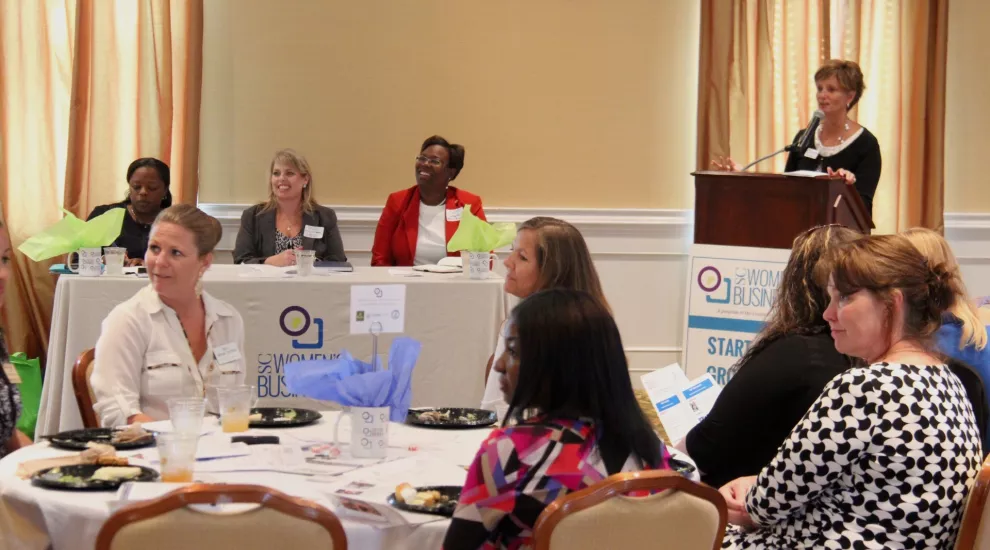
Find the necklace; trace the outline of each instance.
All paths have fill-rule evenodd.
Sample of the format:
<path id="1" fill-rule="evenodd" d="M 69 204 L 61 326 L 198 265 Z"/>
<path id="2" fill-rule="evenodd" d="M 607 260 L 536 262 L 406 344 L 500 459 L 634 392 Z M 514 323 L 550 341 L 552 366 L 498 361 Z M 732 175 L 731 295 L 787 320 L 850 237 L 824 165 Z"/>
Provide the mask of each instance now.
<path id="1" fill-rule="evenodd" d="M 837 138 L 838 142 L 837 146 L 843 144 L 845 140 L 844 136 L 850 129 L 849 122 L 847 118 L 843 125 L 843 131 Z M 823 126 L 819 126 L 817 132 L 819 136 L 819 140 L 823 142 L 823 145 L 826 140 L 821 137 L 823 133 Z"/>

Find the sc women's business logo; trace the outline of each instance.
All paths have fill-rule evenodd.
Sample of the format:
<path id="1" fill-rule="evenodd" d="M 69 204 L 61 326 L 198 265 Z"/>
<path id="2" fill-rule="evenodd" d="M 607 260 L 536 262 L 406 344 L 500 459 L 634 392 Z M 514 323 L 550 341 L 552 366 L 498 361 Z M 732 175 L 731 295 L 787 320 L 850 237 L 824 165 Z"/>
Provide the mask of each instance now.
<path id="1" fill-rule="evenodd" d="M 724 304 L 728 304 L 730 300 L 732 280 L 728 277 L 723 278 L 721 274 L 717 268 L 709 265 L 700 270 L 697 279 L 698 286 L 706 293 L 705 299 L 707 303 Z M 725 288 L 724 297 L 716 297 L 720 294 L 712 296 L 724 284 Z"/>
<path id="2" fill-rule="evenodd" d="M 292 347 L 295 349 L 319 349 L 323 347 L 324 333 L 324 319 L 316 317 L 311 317 L 308 311 L 300 306 L 289 306 L 283 310 L 280 316 L 279 323 L 283 332 L 290 336 L 294 337 L 292 341 Z M 309 343 L 301 342 L 298 338 L 308 332 L 310 328 L 315 325 L 317 334 L 317 339 L 315 343 Z"/>

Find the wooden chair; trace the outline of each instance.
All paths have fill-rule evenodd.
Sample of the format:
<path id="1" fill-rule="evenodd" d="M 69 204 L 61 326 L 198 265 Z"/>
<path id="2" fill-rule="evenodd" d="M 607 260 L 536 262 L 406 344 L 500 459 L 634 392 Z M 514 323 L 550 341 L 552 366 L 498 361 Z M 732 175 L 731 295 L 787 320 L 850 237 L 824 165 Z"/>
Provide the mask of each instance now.
<path id="1" fill-rule="evenodd" d="M 315 503 L 290 496 L 271 488 L 253 485 L 226 485 L 194 484 L 169 493 L 157 499 L 126 506 L 112 515 L 98 533 L 95 550 L 186 550 L 230 548 L 241 550 L 270 550 L 280 548 L 312 548 L 339 550 L 347 550 L 347 539 L 341 522 L 331 511 Z M 244 511 L 215 511 L 190 508 L 189 504 L 248 503 L 259 505 Z"/>
<path id="2" fill-rule="evenodd" d="M 990 509 L 986 505 L 990 489 L 990 457 L 984 463 L 968 495 L 964 509 L 962 522 L 956 542 L 955 550 L 990 550 L 990 517 Z"/>
<path id="3" fill-rule="evenodd" d="M 727 507 L 723 497 L 714 488 L 691 481 L 668 469 L 616 474 L 590 487 L 567 495 L 550 504 L 540 515 L 534 529 L 534 550 L 576 550 L 608 548 L 632 549 L 661 547 L 682 549 L 716 550 L 720 547 L 728 520 Z M 644 490 L 658 492 L 644 497 L 629 497 L 625 493 Z"/>
<path id="4" fill-rule="evenodd" d="M 95 400 L 89 381 L 94 365 L 95 349 L 91 348 L 81 353 L 72 370 L 72 383 L 74 392 L 83 422 L 85 428 L 90 428 L 100 427 L 93 405 Z"/>

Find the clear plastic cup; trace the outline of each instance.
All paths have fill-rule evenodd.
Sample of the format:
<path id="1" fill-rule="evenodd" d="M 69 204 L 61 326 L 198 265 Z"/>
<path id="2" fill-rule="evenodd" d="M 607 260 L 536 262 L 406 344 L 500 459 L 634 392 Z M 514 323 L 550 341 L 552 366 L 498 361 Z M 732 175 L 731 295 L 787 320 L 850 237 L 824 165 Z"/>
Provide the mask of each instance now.
<path id="1" fill-rule="evenodd" d="M 202 430 L 203 421 L 206 409 L 206 403 L 205 399 L 199 398 L 172 398 L 167 400 L 170 419 L 173 426 L 173 432 L 178 433 L 200 435 Z"/>
<path id="2" fill-rule="evenodd" d="M 295 250 L 296 266 L 296 271 L 299 276 L 308 276 L 312 274 L 315 260 L 315 251 L 311 250 Z"/>
<path id="3" fill-rule="evenodd" d="M 105 268 L 104 274 L 112 276 L 115 275 L 123 275 L 123 268 L 126 255 L 126 249 L 121 247 L 103 247 L 103 253 Z"/>
<path id="4" fill-rule="evenodd" d="M 221 427 L 223 432 L 232 433 L 247 431 L 249 427 L 249 421 L 250 411 L 257 399 L 254 386 L 241 385 L 243 386 L 218 387 L 217 391 L 221 420 Z"/>
<path id="5" fill-rule="evenodd" d="M 159 433 L 157 437 L 157 444 L 160 460 L 160 473 L 162 482 L 192 482 L 194 470 L 199 434 L 179 433 Z"/>

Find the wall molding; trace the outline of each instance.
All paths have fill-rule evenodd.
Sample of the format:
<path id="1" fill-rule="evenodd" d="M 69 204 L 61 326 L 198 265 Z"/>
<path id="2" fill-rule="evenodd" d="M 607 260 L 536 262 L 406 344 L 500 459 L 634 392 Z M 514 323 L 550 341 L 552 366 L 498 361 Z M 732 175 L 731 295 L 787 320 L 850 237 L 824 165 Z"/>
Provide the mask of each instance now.
<path id="1" fill-rule="evenodd" d="M 638 385 L 640 375 L 681 360 L 685 295 L 690 246 L 693 239 L 693 211 L 684 209 L 633 209 L 488 207 L 485 212 L 490 221 L 519 223 L 537 215 L 557 217 L 573 224 L 581 231 L 589 247 L 621 332 L 634 382 Z M 958 258 L 970 293 L 975 296 L 990 295 L 990 213 L 945 213 L 945 234 Z M 381 212 L 381 206 L 331 206 L 335 210 L 348 258 L 354 265 L 368 265 L 375 228 Z M 199 204 L 200 208 L 217 218 L 223 226 L 224 233 L 218 250 L 232 251 L 245 204 Z"/>
<path id="2" fill-rule="evenodd" d="M 617 237 L 624 233 L 636 235 L 657 231 L 659 236 L 686 236 L 685 246 L 678 250 L 600 250 L 604 254 L 641 255 L 653 255 L 686 254 L 693 229 L 693 211 L 685 209 L 621 209 L 490 207 L 485 209 L 486 216 L 490 222 L 508 222 L 519 223 L 535 216 L 552 216 L 572 223 L 584 232 L 585 227 L 595 233 L 607 232 L 610 237 Z M 381 214 L 382 206 L 327 205 L 335 211 L 342 233 L 358 231 L 373 231 Z M 218 250 L 232 250 L 243 211 L 252 205 L 246 204 L 200 203 L 199 208 L 219 220 L 224 230 L 224 235 L 218 246 Z"/>

